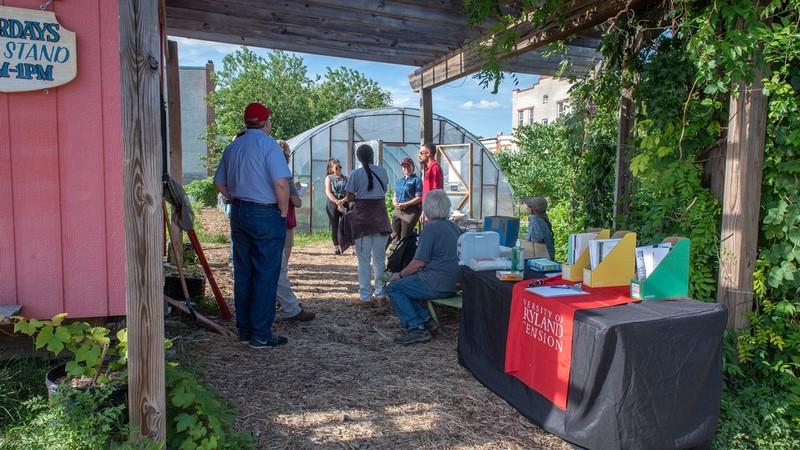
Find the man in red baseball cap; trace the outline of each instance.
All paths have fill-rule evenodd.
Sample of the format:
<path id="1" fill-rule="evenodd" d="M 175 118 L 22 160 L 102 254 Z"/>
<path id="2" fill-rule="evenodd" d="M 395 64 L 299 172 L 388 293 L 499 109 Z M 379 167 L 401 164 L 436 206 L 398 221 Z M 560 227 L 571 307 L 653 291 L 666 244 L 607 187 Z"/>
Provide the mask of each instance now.
<path id="1" fill-rule="evenodd" d="M 231 205 L 231 235 L 233 247 L 234 277 L 234 291 L 236 311 L 236 324 L 241 342 L 257 349 L 274 347 L 289 342 L 286 338 L 273 333 L 272 326 L 275 319 L 278 277 L 280 273 L 282 258 L 274 256 L 283 254 L 286 232 L 286 217 L 288 212 L 290 171 L 280 146 L 269 134 L 271 126 L 271 109 L 259 103 L 251 103 L 245 109 L 243 116 L 246 130 L 234 139 L 224 150 L 214 177 L 214 184 Z"/>
<path id="2" fill-rule="evenodd" d="M 254 102 L 247 105 L 244 112 L 244 121 L 247 126 L 256 125 L 262 122 L 266 122 L 272 115 L 271 109 L 258 102 Z"/>

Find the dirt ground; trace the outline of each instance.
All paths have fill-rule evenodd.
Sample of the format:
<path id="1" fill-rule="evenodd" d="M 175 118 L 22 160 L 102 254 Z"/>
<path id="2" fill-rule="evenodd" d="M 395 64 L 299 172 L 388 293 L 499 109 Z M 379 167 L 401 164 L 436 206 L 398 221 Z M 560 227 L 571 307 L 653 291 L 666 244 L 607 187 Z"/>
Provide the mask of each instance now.
<path id="1" fill-rule="evenodd" d="M 357 448 L 570 449 L 568 444 L 534 426 L 501 399 L 482 386 L 457 361 L 458 311 L 442 307 L 438 311 L 444 329 L 432 342 L 406 347 L 395 345 L 391 338 L 402 330 L 390 309 L 359 309 L 347 303 L 357 297 L 356 257 L 351 255 L 333 256 L 331 244 L 313 244 L 294 249 L 290 265 L 290 278 L 304 307 L 317 313 L 316 320 L 305 323 L 275 325 L 276 333 L 288 337 L 289 345 L 267 350 L 253 350 L 235 340 L 186 326 L 173 319 L 169 333 L 175 340 L 184 363 L 197 367 L 205 380 L 232 405 L 237 415 L 236 427 L 253 433 L 259 448 Z M 206 245 L 206 252 L 224 295 L 232 300 L 232 284 L 227 244 Z M 227 220 L 218 210 L 209 209 L 198 212 L 208 233 L 228 233 Z"/>

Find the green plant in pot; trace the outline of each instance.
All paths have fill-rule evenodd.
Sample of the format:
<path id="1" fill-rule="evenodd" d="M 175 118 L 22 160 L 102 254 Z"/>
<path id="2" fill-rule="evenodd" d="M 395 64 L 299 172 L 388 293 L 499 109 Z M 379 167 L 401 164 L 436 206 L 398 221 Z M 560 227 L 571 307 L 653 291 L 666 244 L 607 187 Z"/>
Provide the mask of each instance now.
<path id="1" fill-rule="evenodd" d="M 52 369 L 48 374 L 48 391 L 52 394 L 56 383 L 68 380 L 71 387 L 81 389 L 91 389 L 101 385 L 113 385 L 120 386 L 120 391 L 124 393 L 124 386 L 127 380 L 127 329 L 117 331 L 115 343 L 110 337 L 111 331 L 104 327 L 96 327 L 81 321 L 65 323 L 67 313 L 61 313 L 49 320 L 25 319 L 21 317 L 15 317 L 14 331 L 33 337 L 37 349 L 45 349 L 58 358 L 66 350 L 70 356 L 65 363 Z"/>

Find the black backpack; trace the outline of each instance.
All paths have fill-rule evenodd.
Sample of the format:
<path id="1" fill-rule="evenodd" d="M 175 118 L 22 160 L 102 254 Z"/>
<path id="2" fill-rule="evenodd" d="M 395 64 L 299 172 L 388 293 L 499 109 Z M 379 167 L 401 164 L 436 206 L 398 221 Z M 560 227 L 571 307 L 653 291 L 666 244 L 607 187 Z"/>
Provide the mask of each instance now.
<path id="1" fill-rule="evenodd" d="M 392 244 L 387 260 L 386 270 L 393 273 L 401 272 L 412 260 L 416 252 L 417 244 L 417 234 L 413 232 L 400 241 Z"/>

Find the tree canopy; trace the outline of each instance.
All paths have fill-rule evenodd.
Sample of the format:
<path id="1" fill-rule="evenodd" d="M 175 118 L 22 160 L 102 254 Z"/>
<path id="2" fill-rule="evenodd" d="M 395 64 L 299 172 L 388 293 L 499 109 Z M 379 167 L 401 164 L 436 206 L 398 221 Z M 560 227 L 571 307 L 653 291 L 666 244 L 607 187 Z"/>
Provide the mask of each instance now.
<path id="1" fill-rule="evenodd" d="M 264 58 L 245 46 L 240 49 L 223 57 L 223 68 L 214 74 L 216 90 L 208 95 L 208 102 L 215 110 L 215 122 L 207 131 L 206 139 L 214 147 L 215 155 L 209 163 L 213 167 L 221 151 L 243 127 L 242 113 L 246 105 L 252 102 L 261 102 L 273 110 L 272 135 L 277 139 L 288 139 L 343 112 L 353 108 L 377 108 L 390 106 L 392 96 L 376 82 L 355 69 L 344 67 L 328 68 L 326 74 L 312 79 L 302 57 L 279 51 L 270 52 Z"/>

